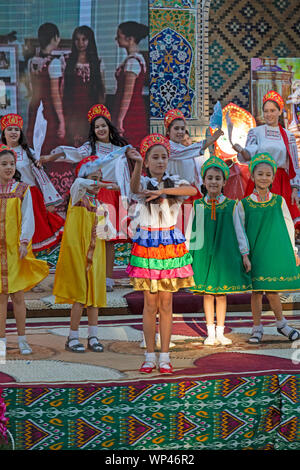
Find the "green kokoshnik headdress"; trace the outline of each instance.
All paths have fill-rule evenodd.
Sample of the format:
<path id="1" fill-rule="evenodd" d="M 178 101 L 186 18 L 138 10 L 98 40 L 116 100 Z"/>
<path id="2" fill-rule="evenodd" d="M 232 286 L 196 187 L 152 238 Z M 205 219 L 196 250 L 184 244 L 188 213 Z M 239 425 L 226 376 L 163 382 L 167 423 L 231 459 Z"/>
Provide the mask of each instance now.
<path id="1" fill-rule="evenodd" d="M 216 167 L 220 169 L 223 173 L 226 180 L 229 178 L 229 169 L 226 163 L 221 159 L 215 156 L 213 156 L 207 159 L 201 168 L 201 175 L 204 179 L 204 175 L 207 170 L 212 167 Z"/>
<path id="2" fill-rule="evenodd" d="M 256 166 L 261 163 L 269 164 L 272 168 L 275 174 L 277 170 L 277 165 L 274 159 L 269 153 L 265 152 L 266 153 L 261 153 L 254 155 L 254 157 L 250 160 L 249 169 L 252 175 Z"/>

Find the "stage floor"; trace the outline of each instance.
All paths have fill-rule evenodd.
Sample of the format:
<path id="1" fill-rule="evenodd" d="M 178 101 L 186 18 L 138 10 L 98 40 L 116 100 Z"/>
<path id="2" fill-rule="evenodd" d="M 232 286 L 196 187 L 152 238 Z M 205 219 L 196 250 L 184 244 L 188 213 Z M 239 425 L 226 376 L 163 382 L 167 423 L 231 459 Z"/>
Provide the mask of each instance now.
<path id="1" fill-rule="evenodd" d="M 263 342 L 259 345 L 250 345 L 248 340 L 252 324 L 250 312 L 228 312 L 225 333 L 234 342 L 229 346 L 205 346 L 203 342 L 206 336 L 205 320 L 202 313 L 174 315 L 172 339 L 171 359 L 175 372 L 173 376 L 161 376 L 157 370 L 146 376 L 137 372 L 144 358 L 144 350 L 141 346 L 142 336 L 142 316 L 124 315 L 99 317 L 99 337 L 104 346 L 104 353 L 86 352 L 82 354 L 74 353 L 65 350 L 65 343 L 70 321 L 64 317 L 27 318 L 27 339 L 33 350 L 31 355 L 21 356 L 18 349 L 15 323 L 13 319 L 8 319 L 7 330 L 7 352 L 6 359 L 0 366 L 0 386 L 15 386 L 23 384 L 43 384 L 114 383 L 125 383 L 129 381 L 146 379 L 150 381 L 160 379 L 166 381 L 181 377 L 196 377 L 200 379 L 255 375 L 263 375 L 283 373 L 296 374 L 300 373 L 300 341 L 292 343 L 277 332 L 273 313 L 267 310 L 263 313 L 264 335 Z M 300 328 L 300 311 L 286 311 L 285 315 L 290 326 Z M 79 334 L 82 343 L 87 344 L 87 318 L 83 316 Z"/>

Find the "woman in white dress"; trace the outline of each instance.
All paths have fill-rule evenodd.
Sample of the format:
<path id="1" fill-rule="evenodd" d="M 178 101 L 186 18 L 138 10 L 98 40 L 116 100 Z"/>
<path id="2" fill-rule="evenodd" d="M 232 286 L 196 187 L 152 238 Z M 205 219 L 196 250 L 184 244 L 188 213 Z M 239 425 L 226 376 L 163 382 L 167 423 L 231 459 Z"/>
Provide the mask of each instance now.
<path id="1" fill-rule="evenodd" d="M 298 206 L 298 191 L 300 187 L 300 168 L 299 168 L 297 147 L 295 138 L 293 134 L 287 130 L 283 128 L 279 121 L 284 107 L 284 102 L 281 96 L 275 91 L 271 90 L 263 96 L 263 113 L 266 124 L 251 129 L 248 133 L 245 149 L 236 143 L 233 147 L 238 153 L 239 162 L 243 163 L 248 162 L 257 154 L 266 152 L 272 155 L 277 165 L 277 169 L 276 176 L 273 182 L 271 191 L 284 197 L 287 203 L 289 209 L 296 229 L 300 229 L 300 212 Z M 254 186 L 253 182 L 250 178 L 245 194 L 245 197 L 252 194 Z"/>

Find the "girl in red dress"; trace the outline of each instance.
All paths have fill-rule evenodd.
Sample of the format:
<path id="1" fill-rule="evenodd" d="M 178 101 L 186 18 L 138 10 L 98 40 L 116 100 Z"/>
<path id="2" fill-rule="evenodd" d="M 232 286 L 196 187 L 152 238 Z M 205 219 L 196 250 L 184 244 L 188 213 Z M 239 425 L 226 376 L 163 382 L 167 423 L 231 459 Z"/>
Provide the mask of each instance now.
<path id="1" fill-rule="evenodd" d="M 30 76 L 32 92 L 32 97 L 29 105 L 28 116 L 27 138 L 30 146 L 33 147 L 33 137 L 37 111 L 41 101 L 43 105 L 43 115 L 47 122 L 47 131 L 41 151 L 42 155 L 48 153 L 55 147 L 62 143 L 65 135 L 65 125 L 62 105 L 61 86 L 63 74 L 63 59 L 53 56 L 52 53 L 57 48 L 60 41 L 59 29 L 53 23 L 46 23 L 41 25 L 38 31 L 38 37 L 40 45 L 40 50 L 39 54 L 31 59 L 28 64 Z"/>
<path id="2" fill-rule="evenodd" d="M 133 21 L 129 21 L 120 24 L 117 31 L 116 40 L 120 48 L 125 48 L 127 53 L 127 57 L 117 69 L 115 75 L 117 84 L 112 121 L 119 131 L 134 147 L 138 148 L 142 139 L 149 133 L 146 107 L 144 98 L 142 92 L 145 84 L 146 72 L 146 64 L 143 56 L 139 51 L 138 43 L 148 35 L 148 26 Z"/>
<path id="3" fill-rule="evenodd" d="M 35 224 L 35 231 L 32 240 L 32 248 L 34 252 L 42 251 L 55 246 L 60 242 L 62 236 L 64 225 L 64 219 L 53 211 L 49 212 L 46 207 L 43 195 L 36 183 L 34 175 L 32 171 L 32 166 L 41 167 L 41 162 L 35 159 L 33 150 L 30 149 L 28 145 L 22 129 L 23 125 L 23 121 L 22 117 L 16 114 L 9 114 L 1 118 L 1 130 L 2 132 L 1 139 L 3 143 L 14 150 L 17 156 L 16 167 L 21 174 L 21 180 L 30 186 L 33 208 Z"/>
<path id="4" fill-rule="evenodd" d="M 101 70 L 101 60 L 98 56 L 94 33 L 88 26 L 80 26 L 74 30 L 72 38 L 72 48 L 71 53 L 67 61 L 64 76 L 63 106 L 66 125 L 66 145 L 79 146 L 85 142 L 89 131 L 89 125 L 86 116 L 90 108 L 96 103 L 104 103 L 105 97 L 105 90 L 102 71 Z"/>

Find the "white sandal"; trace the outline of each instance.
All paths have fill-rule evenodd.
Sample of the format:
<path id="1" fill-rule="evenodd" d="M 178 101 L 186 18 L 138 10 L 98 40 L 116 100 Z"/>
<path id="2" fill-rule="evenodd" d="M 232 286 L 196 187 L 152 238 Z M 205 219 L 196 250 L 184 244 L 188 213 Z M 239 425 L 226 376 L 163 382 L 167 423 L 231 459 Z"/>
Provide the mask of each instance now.
<path id="1" fill-rule="evenodd" d="M 248 340 L 249 343 L 253 344 L 257 344 L 261 342 L 263 336 L 263 332 L 261 331 L 253 331 L 249 339 Z"/>
<path id="2" fill-rule="evenodd" d="M 31 348 L 28 344 L 26 340 L 23 340 L 19 342 L 19 346 L 20 352 L 22 355 L 27 355 L 32 353 L 32 349 Z"/>

